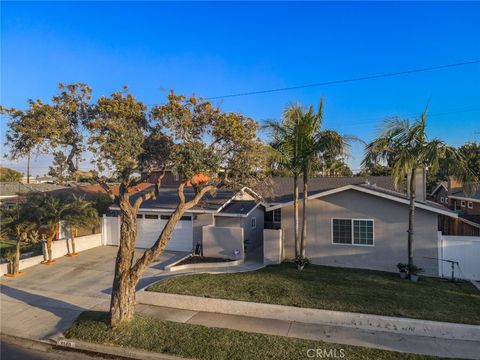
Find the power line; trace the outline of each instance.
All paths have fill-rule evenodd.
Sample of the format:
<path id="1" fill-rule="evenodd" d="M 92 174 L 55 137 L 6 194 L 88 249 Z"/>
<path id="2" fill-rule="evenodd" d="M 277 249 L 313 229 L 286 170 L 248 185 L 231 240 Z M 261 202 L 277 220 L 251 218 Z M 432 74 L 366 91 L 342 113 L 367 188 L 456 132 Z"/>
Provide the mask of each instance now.
<path id="1" fill-rule="evenodd" d="M 303 85 L 296 86 L 254 91 L 230 94 L 221 96 L 215 96 L 206 98 L 206 100 L 211 100 L 228 98 L 244 96 L 261 94 L 293 90 L 306 88 L 323 86 L 346 83 L 368 80 L 389 77 L 404 75 L 415 73 L 424 72 L 442 69 L 476 64 L 480 63 L 480 59 L 469 61 L 454 63 L 436 66 L 426 67 L 394 72 L 373 75 L 337 80 L 321 82 Z"/>

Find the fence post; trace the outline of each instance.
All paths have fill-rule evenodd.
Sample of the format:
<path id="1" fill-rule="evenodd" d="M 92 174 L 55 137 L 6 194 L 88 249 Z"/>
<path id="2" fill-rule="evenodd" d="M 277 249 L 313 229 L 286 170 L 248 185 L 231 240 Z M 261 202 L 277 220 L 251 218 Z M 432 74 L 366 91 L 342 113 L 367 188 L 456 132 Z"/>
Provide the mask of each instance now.
<path id="1" fill-rule="evenodd" d="M 107 220 L 106 218 L 106 214 L 103 214 L 102 218 L 101 235 L 101 240 L 102 246 L 105 246 L 107 241 L 107 223 L 106 225 Z"/>

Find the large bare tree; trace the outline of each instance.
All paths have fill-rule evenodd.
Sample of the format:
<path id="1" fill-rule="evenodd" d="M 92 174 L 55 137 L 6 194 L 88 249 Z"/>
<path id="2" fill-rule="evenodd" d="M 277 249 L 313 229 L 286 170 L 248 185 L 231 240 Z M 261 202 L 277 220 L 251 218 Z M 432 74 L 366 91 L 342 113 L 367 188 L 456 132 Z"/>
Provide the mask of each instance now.
<path id="1" fill-rule="evenodd" d="M 135 288 L 143 272 L 164 250 L 177 223 L 184 213 L 196 206 L 206 193 L 214 193 L 218 188 L 248 185 L 261 176 L 265 162 L 261 143 L 257 136 L 258 125 L 254 120 L 237 113 L 226 113 L 201 98 L 180 96 L 170 92 L 165 103 L 154 106 L 150 111 L 125 88 L 107 97 L 102 97 L 92 104 L 90 100 L 91 89 L 85 84 L 60 85 L 60 92 L 49 105 L 39 101 L 30 103 L 42 107 L 33 125 L 38 127 L 35 132 L 35 141 L 45 151 L 52 153 L 60 149 L 67 149 L 69 169 L 74 174 L 79 171 L 74 160 L 87 150 L 91 153 L 95 170 L 90 171 L 92 176 L 119 206 L 121 227 L 110 306 L 110 323 L 113 328 L 133 317 L 135 302 Z M 179 175 L 178 193 L 178 203 L 154 245 L 135 261 L 134 256 L 137 231 L 137 213 L 143 201 L 158 198 L 163 176 L 159 176 L 152 188 L 132 198 L 134 189 L 139 182 L 138 172 L 155 169 L 171 169 Z M 27 132 L 18 126 L 10 126 L 9 144 L 14 148 L 17 139 L 30 136 L 31 130 Z M 120 181 L 118 193 L 114 191 L 103 174 L 106 169 L 113 173 Z M 202 173 L 203 182 L 195 183 L 194 176 Z M 194 191 L 192 196 L 184 190 L 190 184 Z M 21 121 L 21 117 L 12 117 L 11 125 Z M 9 114 L 17 114 L 17 109 L 3 109 Z"/>

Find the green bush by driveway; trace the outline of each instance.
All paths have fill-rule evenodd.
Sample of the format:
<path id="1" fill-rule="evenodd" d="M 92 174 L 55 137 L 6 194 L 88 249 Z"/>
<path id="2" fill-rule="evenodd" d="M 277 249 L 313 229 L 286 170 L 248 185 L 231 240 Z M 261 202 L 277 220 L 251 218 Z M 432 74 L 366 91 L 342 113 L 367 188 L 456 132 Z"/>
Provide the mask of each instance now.
<path id="1" fill-rule="evenodd" d="M 148 291 L 153 291 L 197 296 L 293 306 L 403 317 L 461 323 L 480 324 L 480 292 L 469 282 L 452 283 L 442 279 L 423 277 L 416 283 L 400 279 L 397 274 L 377 271 L 341 268 L 312 265 L 307 267 L 302 271 L 298 271 L 291 262 L 270 266 L 253 272 L 222 274 L 201 274 L 175 277 L 158 282 L 149 287 Z"/>
<path id="2" fill-rule="evenodd" d="M 427 359 L 433 359 L 435 357 L 408 354 L 351 346 L 289 338 L 277 336 L 250 333 L 234 330 L 204 327 L 204 326 L 156 320 L 152 318 L 143 316 L 137 316 L 129 323 L 113 331 L 109 329 L 106 323 L 107 313 L 99 312 L 83 312 L 66 333 L 66 337 L 97 343 L 135 348 L 181 356 L 189 358 L 216 360 L 260 360 L 264 359 L 289 360 L 308 360 L 307 351 L 313 349 L 332 354 L 336 352 L 338 359 L 343 351 L 343 358 L 350 360 L 366 360 L 375 359 L 379 360 L 408 359 L 414 360 Z"/>

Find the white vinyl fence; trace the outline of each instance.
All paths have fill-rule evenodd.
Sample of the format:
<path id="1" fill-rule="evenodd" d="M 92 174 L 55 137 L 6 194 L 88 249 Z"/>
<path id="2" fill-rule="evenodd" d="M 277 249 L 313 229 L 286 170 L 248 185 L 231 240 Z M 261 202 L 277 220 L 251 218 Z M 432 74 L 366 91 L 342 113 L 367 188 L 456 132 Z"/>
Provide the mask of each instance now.
<path id="1" fill-rule="evenodd" d="M 459 263 L 454 265 L 455 277 L 468 280 L 475 280 L 480 281 L 480 237 L 464 236 L 447 236 L 439 234 L 439 258 L 445 260 L 457 261 Z M 450 262 L 442 261 L 439 260 L 439 275 L 445 277 L 451 277 L 452 267 Z"/>

